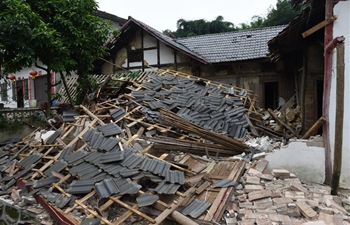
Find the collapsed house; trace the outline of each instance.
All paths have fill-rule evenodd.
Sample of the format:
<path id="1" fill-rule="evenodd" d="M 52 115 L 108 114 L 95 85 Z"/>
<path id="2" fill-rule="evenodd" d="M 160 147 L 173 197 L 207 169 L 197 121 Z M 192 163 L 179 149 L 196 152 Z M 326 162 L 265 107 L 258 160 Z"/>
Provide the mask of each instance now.
<path id="1" fill-rule="evenodd" d="M 46 131 L 36 130 L 18 143 L 5 145 L 1 150 L 0 164 L 2 173 L 1 183 L 3 194 L 11 194 L 13 206 L 20 203 L 30 212 L 40 212 L 40 207 L 32 205 L 28 199 L 33 196 L 58 224 L 121 224 L 126 221 L 134 221 L 141 218 L 152 224 L 159 224 L 169 217 L 181 224 L 214 224 L 222 220 L 224 213 L 227 224 L 234 224 L 231 220 L 241 218 L 240 224 L 250 224 L 254 221 L 290 224 L 301 223 L 311 219 L 330 217 L 340 211 L 343 216 L 341 220 L 348 221 L 346 211 L 334 201 L 327 188 L 320 187 L 312 191 L 312 198 L 327 196 L 329 207 L 320 200 L 318 204 L 324 207 L 324 211 L 314 211 L 308 203 L 295 201 L 309 196 L 309 190 L 302 185 L 295 176 L 284 170 L 273 170 L 274 177 L 266 171 L 267 161 L 249 165 L 250 161 L 259 150 L 253 149 L 243 141 L 258 136 L 263 130 L 256 129 L 258 115 L 251 97 L 250 91 L 171 71 L 158 70 L 150 72 L 141 72 L 137 75 L 130 73 L 105 78 L 98 89 L 89 95 L 88 102 L 77 111 L 65 112 L 56 124 L 50 124 Z M 270 206 L 272 211 L 258 210 Z M 6 216 L 8 223 L 23 222 L 10 220 Z M 242 177 L 248 167 L 248 172 Z"/>

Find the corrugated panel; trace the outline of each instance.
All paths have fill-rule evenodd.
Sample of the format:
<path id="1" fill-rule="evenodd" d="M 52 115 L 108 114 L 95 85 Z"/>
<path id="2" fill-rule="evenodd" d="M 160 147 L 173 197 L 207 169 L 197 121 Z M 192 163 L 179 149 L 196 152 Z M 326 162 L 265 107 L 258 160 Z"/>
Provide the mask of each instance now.
<path id="1" fill-rule="evenodd" d="M 48 177 L 50 178 L 45 178 L 38 180 L 34 181 L 33 187 L 36 188 L 38 188 L 43 187 L 50 184 L 50 185 L 59 181 L 59 178 L 53 177 Z"/>
<path id="2" fill-rule="evenodd" d="M 212 185 L 214 188 L 218 187 L 222 188 L 226 187 L 235 186 L 239 185 L 239 183 L 235 181 L 233 181 L 229 179 L 225 179 L 221 180 L 217 182 Z"/>
<path id="3" fill-rule="evenodd" d="M 120 141 L 120 139 L 112 137 L 108 137 L 110 138 L 105 138 L 105 142 L 104 142 L 100 145 L 98 149 L 104 151 L 109 151 L 113 149 Z M 119 150 L 119 145 L 118 148 Z"/>
<path id="4" fill-rule="evenodd" d="M 75 176 L 79 173 L 77 172 L 83 171 L 92 167 L 96 167 L 95 166 L 87 162 L 83 162 L 69 169 L 70 173 L 74 176 Z"/>
<path id="5" fill-rule="evenodd" d="M 63 116 L 63 122 L 73 122 L 75 121 L 74 117 L 80 114 L 79 112 L 75 111 L 63 111 L 62 118 Z"/>
<path id="6" fill-rule="evenodd" d="M 175 184 L 174 183 L 182 184 L 181 185 L 185 183 L 185 177 L 183 172 L 182 171 L 174 170 L 167 170 L 166 172 L 165 181 Z"/>
<path id="7" fill-rule="evenodd" d="M 143 194 L 136 198 L 137 203 L 139 207 L 147 206 L 151 205 L 156 202 L 156 201 L 160 199 L 159 198 L 157 195 L 153 195 L 147 193 Z"/>
<path id="8" fill-rule="evenodd" d="M 76 165 L 77 165 L 83 162 L 84 161 L 84 157 L 89 154 L 87 153 L 89 152 L 87 152 L 83 150 L 79 150 L 81 151 L 76 151 L 76 152 L 70 155 L 66 156 L 65 156 L 64 160 L 66 160 L 69 164 Z"/>
<path id="9" fill-rule="evenodd" d="M 60 159 L 58 160 L 64 159 L 69 155 L 70 155 L 74 147 L 74 145 L 69 145 L 71 146 L 68 146 L 63 149 L 61 154 L 58 159 Z"/>
<path id="10" fill-rule="evenodd" d="M 71 200 L 71 197 L 64 196 L 63 198 L 59 198 L 55 203 L 56 206 L 61 209 L 65 207 Z"/>
<path id="11" fill-rule="evenodd" d="M 26 166 L 23 171 L 22 169 L 21 171 L 16 173 L 13 177 L 17 179 L 22 177 L 26 174 L 33 168 L 35 167 L 35 164 L 33 164 Z M 3 180 L 7 180 L 12 178 L 11 176 L 7 176 L 3 178 Z"/>
<path id="12" fill-rule="evenodd" d="M 46 138 L 46 144 L 51 145 L 49 144 L 53 144 L 58 137 L 59 137 L 62 132 L 61 130 L 59 130 L 55 131 L 47 140 Z"/>
<path id="13" fill-rule="evenodd" d="M 133 169 L 123 168 L 123 169 L 119 171 L 119 174 L 123 177 L 128 177 L 139 174 L 141 172 L 137 169 Z"/>
<path id="14" fill-rule="evenodd" d="M 123 131 L 117 124 L 113 123 L 111 123 L 104 125 L 97 128 L 103 133 L 104 136 L 110 136 L 117 135 L 123 132 Z"/>
<path id="15" fill-rule="evenodd" d="M 133 155 L 129 155 L 129 157 L 125 157 L 123 161 L 120 163 L 121 165 L 129 168 L 132 169 L 134 168 L 142 162 L 145 158 L 144 156 L 143 156 L 132 154 Z"/>
<path id="16" fill-rule="evenodd" d="M 150 172 L 142 172 L 137 175 L 132 177 L 133 180 L 136 181 L 137 181 L 143 178 L 147 178 L 151 180 L 152 182 L 159 183 L 163 181 L 164 180 L 160 177 Z"/>
<path id="17" fill-rule="evenodd" d="M 44 171 L 44 174 L 47 176 L 52 176 L 52 171 L 59 172 L 62 170 L 68 165 L 67 162 L 63 161 L 56 161 L 52 166 Z"/>
<path id="18" fill-rule="evenodd" d="M 90 147 L 92 147 L 94 149 L 98 149 L 102 143 L 105 138 L 103 134 L 101 133 L 99 133 L 97 137 L 94 141 L 93 143 L 90 143 Z"/>
<path id="19" fill-rule="evenodd" d="M 95 184 L 95 188 L 97 193 L 100 198 L 106 198 L 110 196 L 110 195 L 107 190 L 103 182 L 99 182 Z"/>
<path id="20" fill-rule="evenodd" d="M 123 108 L 119 108 L 115 110 L 110 113 L 110 114 L 114 120 L 117 120 L 123 117 L 126 113 L 125 109 Z"/>
<path id="21" fill-rule="evenodd" d="M 194 218 L 197 218 L 202 214 L 210 207 L 212 203 L 208 202 L 202 201 L 195 199 L 194 201 L 184 208 L 181 212 L 184 215 L 189 215 Z"/>
<path id="22" fill-rule="evenodd" d="M 29 165 L 33 164 L 43 157 L 43 154 L 41 153 L 34 153 L 32 154 L 28 157 L 24 158 L 24 159 L 17 163 L 17 165 L 23 167 L 27 167 Z"/>
<path id="23" fill-rule="evenodd" d="M 123 178 L 119 177 L 121 178 L 115 178 L 114 180 L 116 183 L 120 191 L 118 194 L 118 195 L 131 194 L 135 194 L 143 187 L 140 185 L 128 178 L 127 179 Z"/>
<path id="24" fill-rule="evenodd" d="M 100 163 L 109 163 L 123 160 L 124 158 L 124 151 L 114 151 L 112 152 L 104 153 L 101 158 L 100 161 Z"/>
<path id="25" fill-rule="evenodd" d="M 88 129 L 88 130 L 82 137 L 82 141 L 85 142 L 90 141 L 91 138 L 95 130 L 93 129 Z"/>
<path id="26" fill-rule="evenodd" d="M 179 184 L 173 184 L 163 181 L 153 190 L 159 194 L 175 194 L 177 190 L 178 190 L 181 185 Z"/>

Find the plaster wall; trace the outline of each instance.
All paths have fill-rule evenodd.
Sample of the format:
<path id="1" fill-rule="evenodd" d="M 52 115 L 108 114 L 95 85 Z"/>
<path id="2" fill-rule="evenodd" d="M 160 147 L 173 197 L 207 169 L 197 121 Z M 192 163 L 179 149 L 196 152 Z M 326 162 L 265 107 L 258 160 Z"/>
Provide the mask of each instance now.
<path id="1" fill-rule="evenodd" d="M 273 168 L 286 169 L 295 174 L 301 181 L 306 182 L 323 183 L 325 179 L 325 156 L 323 147 L 308 146 L 306 141 L 291 141 L 287 146 L 283 147 L 278 151 L 265 157 L 269 162 L 267 169 L 271 172 Z"/>
<path id="2" fill-rule="evenodd" d="M 160 42 L 159 44 L 160 64 L 174 64 L 174 50 L 165 45 L 164 43 Z M 157 54 L 158 54 L 156 49 L 149 50 L 144 50 L 143 55 L 144 53 L 144 61 L 145 65 L 157 65 Z M 118 66 L 127 67 L 126 49 L 123 48 L 117 52 L 117 58 L 115 62 Z M 157 40 L 152 36 L 146 33 L 143 39 L 143 48 L 150 48 L 157 47 Z M 134 39 L 130 43 L 132 49 L 141 49 L 142 45 L 141 44 L 141 32 L 137 31 Z M 180 63 L 186 61 L 187 57 L 181 56 L 181 53 L 178 53 L 177 58 L 177 62 Z M 104 71 L 111 71 L 111 66 L 105 65 L 106 63 L 103 66 L 103 73 L 107 73 Z M 134 62 L 130 63 L 130 67 L 136 66 L 140 66 L 143 64 L 140 62 Z"/>
<path id="3" fill-rule="evenodd" d="M 350 188 L 350 137 L 350 71 L 350 67 L 349 69 L 350 61 L 350 1 L 339 1 L 334 8 L 334 14 L 338 15 L 338 19 L 334 23 L 333 37 L 344 36 L 345 38 L 345 63 L 344 102 L 344 112 L 343 135 L 342 168 L 340 180 L 340 186 L 344 188 Z M 333 52 L 333 64 L 332 73 L 330 103 L 330 110 L 329 114 L 330 118 L 330 140 L 331 142 L 332 156 L 334 152 L 334 138 L 336 134 L 335 120 L 336 104 L 335 105 L 336 95 L 336 48 Z"/>

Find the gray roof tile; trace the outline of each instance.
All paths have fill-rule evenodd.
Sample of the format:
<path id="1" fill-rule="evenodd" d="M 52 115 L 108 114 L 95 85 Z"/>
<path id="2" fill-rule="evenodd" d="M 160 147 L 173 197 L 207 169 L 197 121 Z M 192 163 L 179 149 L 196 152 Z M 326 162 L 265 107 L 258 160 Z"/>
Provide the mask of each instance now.
<path id="1" fill-rule="evenodd" d="M 194 218 L 197 218 L 210 207 L 212 203 L 204 201 L 201 201 L 196 199 L 192 202 L 181 211 L 182 214 L 185 215 L 189 215 Z"/>
<path id="2" fill-rule="evenodd" d="M 286 25 L 267 27 L 257 29 L 245 30 L 223 33 L 203 35 L 180 39 L 175 41 L 201 56 L 209 62 L 212 63 L 228 62 L 261 58 L 267 57 L 268 51 L 268 41 L 277 35 L 282 30 L 287 26 Z"/>
<path id="3" fill-rule="evenodd" d="M 98 129 L 102 132 L 104 136 L 110 136 L 119 134 L 123 132 L 123 130 L 116 124 L 114 123 L 110 123 L 99 127 Z"/>
<path id="4" fill-rule="evenodd" d="M 221 180 L 217 182 L 212 185 L 214 188 L 219 187 L 223 188 L 224 187 L 236 186 L 240 184 L 239 183 L 235 181 L 233 181 L 229 179 L 225 179 Z"/>
<path id="5" fill-rule="evenodd" d="M 174 184 L 163 181 L 153 190 L 159 194 L 175 194 L 177 190 L 178 190 L 181 185 L 179 184 Z"/>
<path id="6" fill-rule="evenodd" d="M 159 197 L 157 195 L 153 195 L 146 193 L 144 194 L 143 194 L 136 198 L 137 203 L 139 207 L 152 205 L 154 203 L 158 200 L 159 200 Z"/>

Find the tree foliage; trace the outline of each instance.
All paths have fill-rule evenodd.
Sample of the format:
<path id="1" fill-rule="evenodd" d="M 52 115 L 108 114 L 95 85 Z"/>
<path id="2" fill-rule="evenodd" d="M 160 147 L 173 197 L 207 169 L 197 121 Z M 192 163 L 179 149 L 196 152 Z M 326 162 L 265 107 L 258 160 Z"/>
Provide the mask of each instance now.
<path id="1" fill-rule="evenodd" d="M 177 29 L 173 34 L 177 37 L 187 37 L 206 34 L 217 33 L 232 31 L 237 30 L 231 22 L 224 21 L 224 19 L 222 16 L 218 16 L 215 20 L 209 21 L 203 20 L 205 19 L 193 20 L 189 20 L 179 19 L 177 22 Z M 164 33 L 168 34 L 171 33 L 168 29 Z"/>
<path id="2" fill-rule="evenodd" d="M 290 22 L 300 13 L 302 7 L 293 8 L 290 0 L 278 0 L 275 7 L 271 7 L 268 11 L 265 17 L 257 15 L 253 16 L 249 23 L 242 23 L 238 26 L 235 26 L 233 23 L 225 21 L 223 17 L 219 16 L 214 20 L 209 22 L 202 19 L 198 20 L 192 20 L 188 21 L 181 19 L 177 21 L 177 29 L 174 33 L 169 30 L 166 30 L 162 33 L 167 34 L 173 34 L 177 37 L 186 37 L 205 34 L 218 33 L 238 30 L 239 29 L 247 29 L 288 24 Z"/>
<path id="3" fill-rule="evenodd" d="M 75 70 L 82 76 L 86 75 L 93 65 L 93 61 L 105 54 L 106 50 L 103 46 L 110 34 L 110 24 L 93 14 L 97 9 L 99 5 L 93 0 L 4 0 L 0 2 L 0 12 L 0 65 L 8 72 L 15 72 L 32 65 L 38 61 L 42 62 L 46 67 L 38 67 L 44 70 L 49 74 L 52 71 L 58 72 L 65 71 L 69 72 Z M 48 99 L 51 99 L 51 84 L 48 77 Z"/>
<path id="4" fill-rule="evenodd" d="M 262 26 L 266 27 L 267 26 L 272 26 L 288 24 L 290 22 L 296 17 L 297 17 L 301 10 L 301 7 L 296 7 L 298 8 L 293 9 L 292 4 L 290 0 L 278 0 L 276 4 L 276 8 L 271 8 L 268 13 L 267 16 L 263 20 Z"/>

